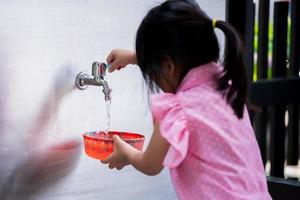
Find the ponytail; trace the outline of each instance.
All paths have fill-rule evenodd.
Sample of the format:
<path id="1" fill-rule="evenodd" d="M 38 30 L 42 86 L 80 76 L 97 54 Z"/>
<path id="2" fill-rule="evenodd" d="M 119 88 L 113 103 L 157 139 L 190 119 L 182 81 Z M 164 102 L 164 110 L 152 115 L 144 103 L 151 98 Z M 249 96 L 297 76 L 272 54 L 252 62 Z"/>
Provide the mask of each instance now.
<path id="1" fill-rule="evenodd" d="M 228 104 L 233 108 L 234 112 L 239 119 L 243 117 L 245 101 L 246 101 L 247 91 L 248 86 L 247 77 L 246 66 L 244 57 L 243 44 L 241 39 L 239 35 L 231 25 L 226 22 L 222 21 L 214 21 L 213 23 L 215 27 L 220 29 L 224 33 L 226 41 L 225 42 L 225 53 L 224 57 L 223 64 L 224 69 L 222 74 L 218 81 L 218 90 L 223 92 Z"/>

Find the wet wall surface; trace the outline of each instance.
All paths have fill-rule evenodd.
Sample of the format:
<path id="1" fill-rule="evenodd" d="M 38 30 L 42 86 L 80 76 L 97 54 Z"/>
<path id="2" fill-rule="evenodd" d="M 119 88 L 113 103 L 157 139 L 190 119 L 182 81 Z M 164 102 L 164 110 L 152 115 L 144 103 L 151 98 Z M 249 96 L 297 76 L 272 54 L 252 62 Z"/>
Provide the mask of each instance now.
<path id="1" fill-rule="evenodd" d="M 82 133 L 86 131 L 104 130 L 106 125 L 106 107 L 101 89 L 96 87 L 90 87 L 82 92 L 74 87 L 74 81 L 78 72 L 83 71 L 91 73 L 91 65 L 93 61 L 105 61 L 106 55 L 114 48 L 126 48 L 133 49 L 136 28 L 148 9 L 159 1 L 121 0 L 100 1 L 92 0 L 83 1 L 79 0 L 46 0 L 42 1 L 34 0 L 23 1 L 13 0 L 0 2 L 0 87 L 0 200 L 23 199 L 42 200 L 95 199 L 177 199 L 169 177 L 168 170 L 164 170 L 160 175 L 153 177 L 146 176 L 136 171 L 130 166 L 120 171 L 110 170 L 97 160 L 89 158 L 84 154 L 82 146 Z M 113 90 L 111 110 L 111 130 L 138 132 L 145 135 L 148 143 L 152 130 L 152 119 L 149 109 L 147 93 L 142 80 L 141 74 L 136 66 L 131 66 L 126 69 L 107 76 L 107 80 Z M 212 1 L 200 0 L 200 4 L 214 17 L 223 18 L 225 1 L 219 0 Z"/>

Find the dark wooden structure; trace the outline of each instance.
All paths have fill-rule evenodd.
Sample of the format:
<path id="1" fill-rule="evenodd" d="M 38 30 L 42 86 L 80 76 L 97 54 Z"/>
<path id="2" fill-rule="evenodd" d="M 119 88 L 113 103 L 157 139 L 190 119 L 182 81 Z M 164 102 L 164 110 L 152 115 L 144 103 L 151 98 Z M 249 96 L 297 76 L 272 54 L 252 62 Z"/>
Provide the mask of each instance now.
<path id="1" fill-rule="evenodd" d="M 297 165 L 299 157 L 299 114 L 300 92 L 300 79 L 299 75 L 300 59 L 300 0 L 281 1 L 259 0 L 256 6 L 252 0 L 226 0 L 226 20 L 234 26 L 240 33 L 244 40 L 246 47 L 246 56 L 250 87 L 249 90 L 249 101 L 259 108 L 251 113 L 254 128 L 261 151 L 262 158 L 264 163 L 270 162 L 270 177 L 268 177 L 268 185 L 271 196 L 275 199 L 300 199 L 300 182 L 296 180 L 285 179 L 284 170 L 285 164 L 292 165 Z M 258 33 L 257 60 L 254 60 L 254 42 L 255 7 L 258 6 Z M 272 55 L 269 54 L 269 24 L 273 23 L 273 28 Z M 273 16 L 273 21 L 269 20 L 270 6 L 271 1 L 274 5 Z M 257 68 L 257 81 L 252 80 L 255 65 Z M 290 32 L 288 29 L 288 19 L 290 19 Z M 288 114 L 288 123 L 286 126 L 286 120 Z"/>

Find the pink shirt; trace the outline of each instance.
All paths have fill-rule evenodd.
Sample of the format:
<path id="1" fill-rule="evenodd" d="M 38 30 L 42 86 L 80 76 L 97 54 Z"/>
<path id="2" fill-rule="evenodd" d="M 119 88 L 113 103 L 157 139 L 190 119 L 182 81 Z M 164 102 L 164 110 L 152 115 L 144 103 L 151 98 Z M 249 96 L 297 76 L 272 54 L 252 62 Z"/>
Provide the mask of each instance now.
<path id="1" fill-rule="evenodd" d="M 154 117 L 160 124 L 161 135 L 166 139 L 170 146 L 163 164 L 170 169 L 171 178 L 178 196 L 182 200 L 248 200 L 262 200 L 271 199 L 267 189 L 266 178 L 261 158 L 259 149 L 246 109 L 243 118 L 239 120 L 235 115 L 232 109 L 226 102 L 220 93 L 215 90 L 216 82 L 216 78 L 222 70 L 216 63 L 208 63 L 189 71 L 175 94 L 168 93 L 151 95 L 151 109 Z"/>

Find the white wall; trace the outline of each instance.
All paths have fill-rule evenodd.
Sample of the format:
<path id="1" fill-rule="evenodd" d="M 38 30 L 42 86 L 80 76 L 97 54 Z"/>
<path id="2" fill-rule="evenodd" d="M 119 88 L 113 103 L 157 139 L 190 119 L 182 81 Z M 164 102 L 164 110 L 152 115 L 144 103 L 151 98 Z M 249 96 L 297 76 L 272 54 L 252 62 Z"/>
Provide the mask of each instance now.
<path id="1" fill-rule="evenodd" d="M 148 177 L 136 171 L 131 167 L 127 167 L 121 171 L 110 170 L 98 161 L 87 157 L 82 150 L 81 135 L 84 131 L 103 130 L 106 125 L 106 109 L 103 95 L 100 88 L 91 87 L 83 91 L 77 90 L 73 85 L 77 73 L 81 71 L 91 72 L 91 65 L 93 61 L 103 61 L 112 48 L 134 48 L 135 32 L 142 18 L 148 9 L 160 1 L 120 0 L 101 1 L 97 0 L 13 0 L 7 1 L 1 0 L 0 7 L 0 115 L 0 199 L 32 199 L 36 200 L 53 199 L 152 199 L 176 199 L 167 170 L 155 177 Z M 137 67 L 133 66 L 113 74 L 109 74 L 107 78 L 113 90 L 111 112 L 111 128 L 115 130 L 139 132 L 145 135 L 148 141 L 151 135 L 152 127 L 152 119 L 148 107 L 146 90 L 143 86 L 142 78 Z M 213 17 L 224 19 L 225 0 L 199 0 L 201 6 Z"/>

